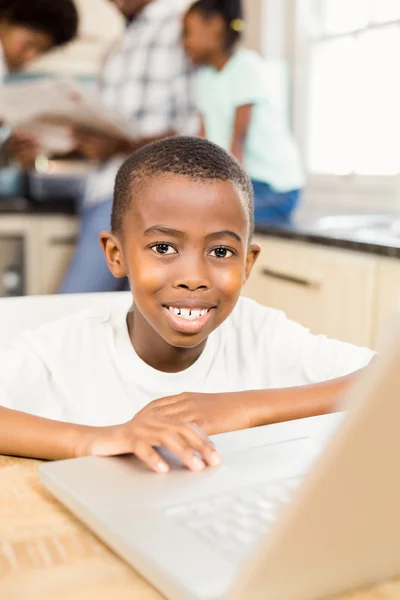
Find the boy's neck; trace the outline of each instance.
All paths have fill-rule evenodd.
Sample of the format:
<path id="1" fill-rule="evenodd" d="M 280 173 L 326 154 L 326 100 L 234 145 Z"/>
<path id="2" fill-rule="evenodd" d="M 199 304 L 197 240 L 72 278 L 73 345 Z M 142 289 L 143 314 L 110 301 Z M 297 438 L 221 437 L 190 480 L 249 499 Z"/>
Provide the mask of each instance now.
<path id="1" fill-rule="evenodd" d="M 209 60 L 209 64 L 217 70 L 221 72 L 231 58 L 234 52 L 232 51 L 220 51 L 222 52 L 215 53 Z"/>
<path id="2" fill-rule="evenodd" d="M 182 348 L 174 347 L 169 344 L 155 331 L 151 327 L 148 323 L 138 311 L 129 311 L 127 319 L 128 330 L 131 342 L 137 354 L 146 364 L 159 371 L 167 373 L 176 373 L 184 371 L 193 365 L 201 355 L 206 345 L 206 341 L 200 345 L 193 348 Z"/>
<path id="3" fill-rule="evenodd" d="M 131 24 L 132 22 L 138 18 L 147 6 L 155 1 L 156 0 L 144 0 L 141 6 L 135 10 L 132 14 L 128 15 L 125 16 L 125 18 L 127 25 Z"/>

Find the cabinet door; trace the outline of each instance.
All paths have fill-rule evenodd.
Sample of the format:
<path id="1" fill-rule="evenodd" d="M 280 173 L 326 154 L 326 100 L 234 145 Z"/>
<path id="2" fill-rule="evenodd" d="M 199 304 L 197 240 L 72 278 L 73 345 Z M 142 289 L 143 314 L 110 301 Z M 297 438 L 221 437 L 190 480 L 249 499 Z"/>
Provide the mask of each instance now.
<path id="1" fill-rule="evenodd" d="M 356 252 L 333 249 L 301 242 L 281 240 L 275 238 L 259 237 L 255 240 L 263 249 L 249 281 L 243 290 L 243 294 L 271 307 L 283 310 L 288 317 L 306 326 L 316 333 L 320 333 L 357 344 L 368 346 L 372 344 L 372 313 L 376 267 L 376 262 L 373 257 Z"/>
<path id="2" fill-rule="evenodd" d="M 400 310 L 400 259 L 380 259 L 378 267 L 377 284 L 377 293 L 376 316 L 374 330 L 374 346 L 379 348 L 381 342 L 390 326 L 390 320 Z"/>
<path id="3" fill-rule="evenodd" d="M 78 230 L 77 218 L 61 216 L 45 218 L 41 224 L 40 247 L 40 288 L 38 293 L 44 295 L 57 293 L 59 286 L 71 260 L 75 249 Z"/>

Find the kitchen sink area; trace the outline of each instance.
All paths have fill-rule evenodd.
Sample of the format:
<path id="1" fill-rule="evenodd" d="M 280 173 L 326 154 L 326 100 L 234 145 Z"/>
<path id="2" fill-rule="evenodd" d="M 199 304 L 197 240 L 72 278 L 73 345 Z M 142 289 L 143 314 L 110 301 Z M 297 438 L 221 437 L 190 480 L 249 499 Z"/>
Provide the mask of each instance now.
<path id="1" fill-rule="evenodd" d="M 339 239 L 358 241 L 370 244 L 378 244 L 394 246 L 400 248 L 400 215 L 396 214 L 381 214 L 366 214 L 338 215 L 321 217 L 314 222 L 308 224 L 304 224 L 304 228 L 309 228 L 311 232 L 320 233 L 326 236 Z"/>
<path id="2" fill-rule="evenodd" d="M 381 212 L 338 214 L 333 211 L 328 213 L 316 213 L 312 211 L 307 211 L 296 216 L 292 222 L 280 225 L 262 224 L 256 224 L 256 233 L 286 239 L 294 239 L 320 245 L 354 250 L 391 257 L 400 258 L 400 212 Z"/>

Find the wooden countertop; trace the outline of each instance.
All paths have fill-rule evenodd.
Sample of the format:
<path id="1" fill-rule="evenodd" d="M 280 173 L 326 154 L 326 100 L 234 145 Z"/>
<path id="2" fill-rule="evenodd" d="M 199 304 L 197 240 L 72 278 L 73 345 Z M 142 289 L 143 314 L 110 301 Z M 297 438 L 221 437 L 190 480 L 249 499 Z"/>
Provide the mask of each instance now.
<path id="1" fill-rule="evenodd" d="M 7 600 L 162 600 L 161 596 L 132 569 L 128 566 L 95 537 L 43 489 L 39 482 L 38 461 L 12 458 L 0 456 L 0 598 Z M 389 582 L 372 589 L 348 595 L 340 600 L 400 600 L 400 582 Z"/>

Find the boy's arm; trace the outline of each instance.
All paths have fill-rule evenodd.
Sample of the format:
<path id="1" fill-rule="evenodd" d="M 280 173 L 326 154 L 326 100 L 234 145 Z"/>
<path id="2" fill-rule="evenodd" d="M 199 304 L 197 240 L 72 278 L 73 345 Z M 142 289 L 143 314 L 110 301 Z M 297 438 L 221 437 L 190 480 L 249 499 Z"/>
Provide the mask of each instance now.
<path id="1" fill-rule="evenodd" d="M 80 453 L 80 446 L 84 447 L 84 440 L 89 437 L 94 428 L 70 424 L 46 419 L 0 406 L 0 454 L 55 460 L 77 457 Z"/>
<path id="2" fill-rule="evenodd" d="M 106 427 L 93 427 L 69 424 L 50 420 L 6 408 L 0 406 L 0 454 L 55 460 L 93 455 L 102 456 L 112 456 L 133 453 L 151 469 L 161 473 L 168 472 L 168 465 L 154 448 L 163 445 L 179 458 L 190 470 L 198 471 L 204 468 L 206 464 L 214 466 L 219 465 L 219 456 L 213 445 L 199 428 L 181 422 L 150 415 L 141 415 L 122 425 Z M 201 460 L 197 453 L 201 455 Z"/>
<path id="3" fill-rule="evenodd" d="M 360 375 L 362 370 L 347 376 L 321 383 L 306 386 L 276 389 L 216 394 L 182 394 L 178 396 L 157 400 L 146 406 L 139 414 L 151 414 L 169 418 L 180 419 L 185 422 L 193 422 L 203 429 L 207 435 L 211 435 L 248 428 L 336 412 L 340 407 L 339 402 L 349 387 Z"/>
<path id="4" fill-rule="evenodd" d="M 128 422 L 117 426 L 101 427 L 84 426 L 56 421 L 33 415 L 38 413 L 43 415 L 52 414 L 54 400 L 50 383 L 49 371 L 39 352 L 31 345 L 32 338 L 27 336 L 12 347 L 0 353 L 0 454 L 52 460 L 94 455 L 101 456 L 111 456 L 133 453 L 151 469 L 163 473 L 168 471 L 168 465 L 155 448 L 165 446 L 190 469 L 197 471 L 204 468 L 205 464 L 214 465 L 219 464 L 219 457 L 214 447 L 203 432 L 196 426 L 152 415 L 137 416 Z M 40 346 L 40 334 L 35 342 Z"/>
<path id="5" fill-rule="evenodd" d="M 253 106 L 250 103 L 249 105 L 239 106 L 236 110 L 233 134 L 231 148 L 231 152 L 236 159 L 241 163 L 243 163 L 244 159 L 245 144 L 251 122 Z"/>

